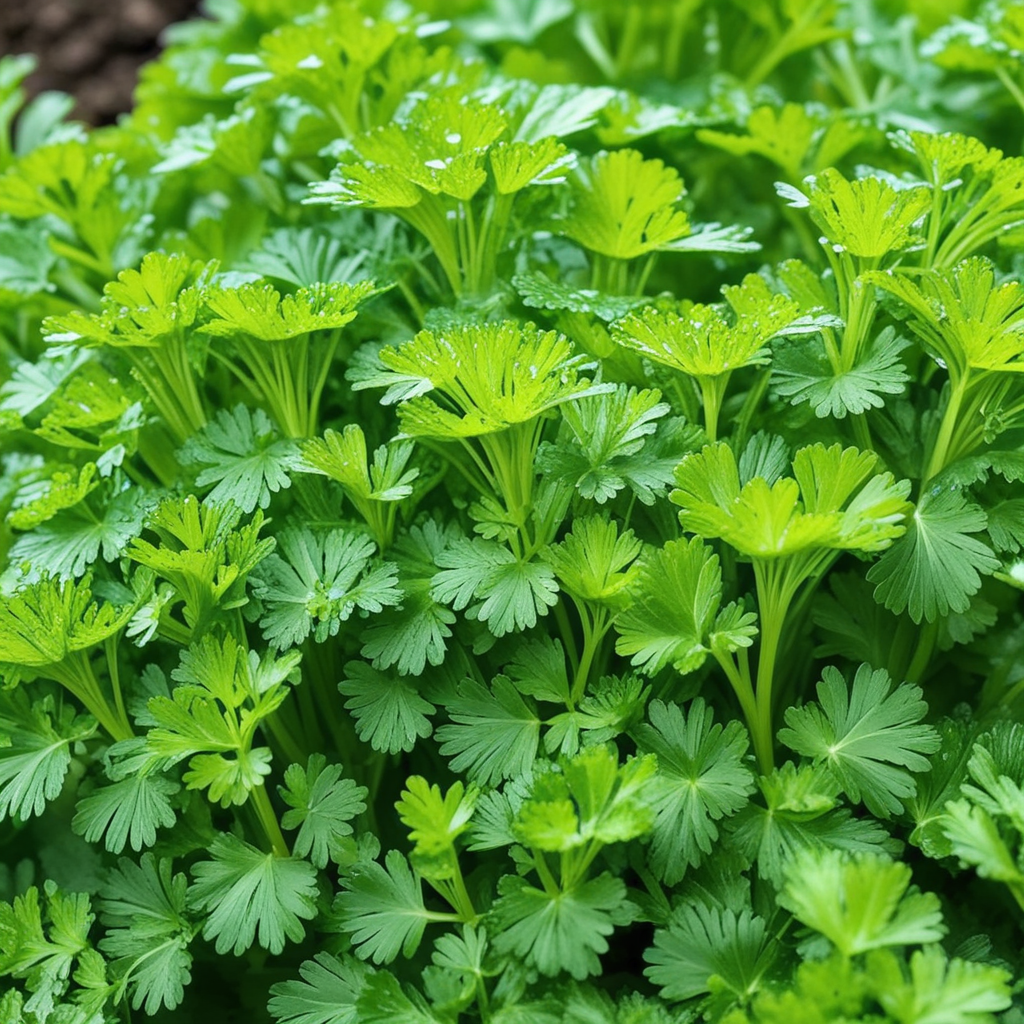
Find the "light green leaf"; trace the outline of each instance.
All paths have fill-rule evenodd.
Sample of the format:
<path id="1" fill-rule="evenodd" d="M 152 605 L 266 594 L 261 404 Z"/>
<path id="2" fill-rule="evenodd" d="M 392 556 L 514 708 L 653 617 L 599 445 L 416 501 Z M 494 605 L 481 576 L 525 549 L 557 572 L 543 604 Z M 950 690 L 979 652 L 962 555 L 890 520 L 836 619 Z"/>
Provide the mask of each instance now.
<path id="1" fill-rule="evenodd" d="M 983 576 L 998 569 L 999 561 L 986 543 L 975 536 L 986 529 L 986 515 L 980 507 L 969 503 L 961 491 L 942 488 L 925 491 L 909 519 L 906 534 L 868 571 L 867 580 L 876 584 L 874 595 L 877 601 L 896 614 L 906 611 L 915 622 L 934 621 L 952 612 L 965 612 L 969 605 L 969 598 L 980 589 Z"/>
<path id="2" fill-rule="evenodd" d="M 298 829 L 293 845 L 293 854 L 307 858 L 318 868 L 326 867 L 329 857 L 336 851 L 338 838 L 353 834 L 351 820 L 366 810 L 367 790 L 350 779 L 341 778 L 341 765 L 327 765 L 325 756 L 315 752 L 309 758 L 305 769 L 296 764 L 291 764 L 284 774 L 285 787 L 278 787 L 283 800 L 291 808 L 281 817 L 281 827 L 287 830 Z"/>
<path id="3" fill-rule="evenodd" d="M 402 854 L 393 850 L 386 855 L 384 867 L 374 861 L 357 862 L 342 876 L 341 883 L 343 890 L 335 900 L 335 909 L 342 927 L 350 934 L 358 955 L 377 964 L 390 963 L 401 953 L 405 957 L 411 957 L 419 946 L 429 915 L 423 904 L 419 880 L 412 872 Z"/>
<path id="4" fill-rule="evenodd" d="M 614 620 L 619 636 L 615 651 L 633 659 L 630 663 L 653 675 L 670 663 L 682 674 L 696 671 L 712 650 L 732 651 L 750 645 L 756 632 L 753 613 L 742 613 L 734 620 L 730 605 L 720 611 L 722 584 L 718 557 L 698 536 L 688 540 L 671 541 L 642 562 L 631 605 Z"/>
<path id="5" fill-rule="evenodd" d="M 910 888 L 911 872 L 910 866 L 879 855 L 848 856 L 834 849 L 802 852 L 791 863 L 779 902 L 804 924 L 828 938 L 845 957 L 884 947 L 938 942 L 945 933 L 938 897 Z"/>
<path id="6" fill-rule="evenodd" d="M 282 952 L 287 941 L 300 942 L 304 936 L 303 921 L 315 917 L 317 889 L 315 869 L 307 862 L 263 852 L 232 835 L 220 834 L 209 847 L 211 859 L 198 862 L 191 870 L 195 880 L 188 890 L 189 907 L 209 913 L 203 928 L 204 939 L 215 940 L 216 952 L 223 954 L 231 951 L 238 957 L 256 942 L 275 955 Z"/>
<path id="7" fill-rule="evenodd" d="M 491 913 L 494 924 L 496 950 L 516 957 L 546 976 L 553 976 L 565 971 L 580 981 L 601 971 L 599 956 L 608 950 L 607 938 L 617 926 L 628 924 L 633 918 L 636 908 L 626 899 L 626 888 L 621 880 L 606 873 L 579 885 L 567 892 L 549 893 L 533 887 L 522 877 L 506 876 L 498 883 L 499 897 Z"/>
<path id="8" fill-rule="evenodd" d="M 779 731 L 779 740 L 797 752 L 827 765 L 851 800 L 864 802 L 872 814 L 885 819 L 903 810 L 903 800 L 913 796 L 917 788 L 911 772 L 928 771 L 931 766 L 926 754 L 934 753 L 940 746 L 939 736 L 931 726 L 917 724 L 928 713 L 919 687 L 905 683 L 895 688 L 885 669 L 872 670 L 868 665 L 860 665 L 849 692 L 841 671 L 831 666 L 825 668 L 817 690 L 820 707 L 814 703 L 786 709 L 785 718 L 788 728 Z"/>
<path id="9" fill-rule="evenodd" d="M 679 706 L 653 700 L 648 709 L 649 724 L 641 724 L 632 731 L 639 751 L 658 756 L 658 773 L 652 784 L 652 799 L 656 812 L 649 860 L 651 868 L 670 886 L 680 882 L 688 866 L 694 866 L 711 853 L 720 834 L 715 822 L 735 813 L 745 806 L 754 787 L 753 775 L 744 762 L 749 740 L 741 723 L 732 720 L 726 727 L 714 723 L 713 715 L 702 698 L 695 699 L 686 715 Z"/>
<path id="10" fill-rule="evenodd" d="M 411 683 L 400 677 L 378 672 L 364 662 L 350 662 L 345 665 L 346 678 L 338 684 L 339 691 L 350 699 L 344 704 L 356 720 L 359 737 L 378 751 L 386 751 L 392 754 L 412 749 L 418 738 L 425 738 L 431 734 L 432 725 L 426 716 L 434 714 L 435 706 L 422 698 Z"/>

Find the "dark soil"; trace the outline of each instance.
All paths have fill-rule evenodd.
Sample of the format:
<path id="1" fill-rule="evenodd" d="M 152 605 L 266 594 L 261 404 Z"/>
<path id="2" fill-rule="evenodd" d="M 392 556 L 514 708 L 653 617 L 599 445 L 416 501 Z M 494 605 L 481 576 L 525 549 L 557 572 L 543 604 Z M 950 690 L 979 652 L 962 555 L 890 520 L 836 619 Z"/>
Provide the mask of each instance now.
<path id="1" fill-rule="evenodd" d="M 54 89 L 72 94 L 78 101 L 72 117 L 94 124 L 110 123 L 129 108 L 139 66 L 158 53 L 160 32 L 169 24 L 194 14 L 197 0 L 0 0 L 0 51 L 2 55 L 28 52 L 36 55 L 40 64 L 27 83 L 31 93 Z"/>

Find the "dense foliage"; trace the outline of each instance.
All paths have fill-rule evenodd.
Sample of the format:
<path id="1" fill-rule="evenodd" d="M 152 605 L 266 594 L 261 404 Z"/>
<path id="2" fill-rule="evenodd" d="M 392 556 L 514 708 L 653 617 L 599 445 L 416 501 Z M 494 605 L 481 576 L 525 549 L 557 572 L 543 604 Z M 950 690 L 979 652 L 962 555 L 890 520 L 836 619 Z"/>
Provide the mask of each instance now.
<path id="1" fill-rule="evenodd" d="M 0 1019 L 5 1024 L 250 1021 L 286 1024 L 675 1024 L 701 1017 L 730 1024 L 983 1024 L 1024 1014 L 1024 283 L 1024 5 L 950 0 L 208 0 L 208 18 L 177 27 L 120 125 L 87 133 L 52 93 L 24 104 L 28 57 L 0 61 L 0 548 Z"/>

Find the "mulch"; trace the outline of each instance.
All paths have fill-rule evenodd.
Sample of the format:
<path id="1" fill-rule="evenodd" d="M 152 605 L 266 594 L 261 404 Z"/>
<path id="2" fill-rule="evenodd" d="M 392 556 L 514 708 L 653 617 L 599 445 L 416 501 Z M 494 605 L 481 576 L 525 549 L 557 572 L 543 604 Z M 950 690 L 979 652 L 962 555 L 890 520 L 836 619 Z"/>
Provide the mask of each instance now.
<path id="1" fill-rule="evenodd" d="M 0 55 L 29 52 L 36 55 L 40 64 L 27 83 L 31 93 L 54 89 L 70 93 L 78 100 L 72 117 L 97 125 L 113 122 L 119 114 L 129 109 L 139 66 L 157 54 L 161 32 L 169 24 L 195 14 L 197 0 L 0 0 Z"/>

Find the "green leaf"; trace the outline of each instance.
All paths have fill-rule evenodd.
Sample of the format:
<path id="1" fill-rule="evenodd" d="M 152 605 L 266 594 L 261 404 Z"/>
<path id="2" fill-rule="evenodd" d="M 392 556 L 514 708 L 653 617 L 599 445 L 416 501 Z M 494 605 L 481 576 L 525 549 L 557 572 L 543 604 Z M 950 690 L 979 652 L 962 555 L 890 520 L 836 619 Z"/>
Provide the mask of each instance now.
<path id="1" fill-rule="evenodd" d="M 430 913 L 424 908 L 419 880 L 411 871 L 404 857 L 393 849 L 387 855 L 383 866 L 374 861 L 358 861 L 342 876 L 341 883 L 343 890 L 335 900 L 335 910 L 342 928 L 350 934 L 358 956 L 378 964 L 392 962 L 400 953 L 407 958 L 414 954 L 420 943 Z"/>
<path id="2" fill-rule="evenodd" d="M 438 553 L 435 559 L 440 571 L 434 576 L 431 585 L 431 595 L 434 600 L 450 605 L 457 611 L 467 609 L 467 617 L 485 622 L 496 637 L 531 628 L 557 601 L 558 588 L 551 568 L 545 563 L 518 560 L 510 550 L 494 542 L 479 538 L 463 538 Z"/>
<path id="3" fill-rule="evenodd" d="M 163 1007 L 173 1011 L 183 1000 L 184 987 L 190 983 L 192 958 L 188 946 L 195 932 L 186 911 L 187 881 L 184 874 L 173 875 L 170 859 L 157 860 L 147 852 L 138 865 L 124 858 L 107 877 L 98 907 L 107 932 L 99 947 L 112 960 L 111 967 L 120 981 L 120 991 L 132 990 L 132 1007 L 153 1016 Z"/>
<path id="4" fill-rule="evenodd" d="M 469 828 L 478 793 L 474 786 L 467 790 L 461 781 L 455 782 L 442 797 L 440 786 L 429 784 L 422 776 L 412 776 L 406 782 L 406 787 L 395 807 L 400 819 L 409 831 L 409 839 L 416 845 L 409 859 L 421 876 L 434 881 L 453 877 L 457 868 L 455 839 Z"/>
<path id="5" fill-rule="evenodd" d="M 201 488 L 216 484 L 206 497 L 213 502 L 233 501 L 244 513 L 251 513 L 257 506 L 264 509 L 270 506 L 271 495 L 290 486 L 289 472 L 297 468 L 298 460 L 295 445 L 289 440 L 280 440 L 270 420 L 262 410 L 251 411 L 239 404 L 232 410 L 223 409 L 196 435 L 189 439 L 179 453 L 179 458 L 184 464 L 200 467 L 195 484 Z"/>
<path id="6" fill-rule="evenodd" d="M 431 735 L 432 725 L 426 716 L 434 714 L 435 706 L 422 698 L 411 683 L 402 678 L 378 672 L 364 662 L 348 662 L 345 667 L 346 678 L 338 684 L 339 692 L 350 698 L 345 704 L 346 709 L 352 712 L 360 739 L 370 744 L 375 750 L 393 753 L 411 750 L 419 738 Z"/>
<path id="7" fill-rule="evenodd" d="M 543 637 L 536 640 L 523 640 L 518 646 L 510 663 L 506 666 L 505 675 L 512 679 L 517 690 L 521 693 L 539 700 L 562 704 L 570 703 L 570 687 L 564 651 L 559 640 L 548 637 Z"/>
<path id="8" fill-rule="evenodd" d="M 210 634 L 181 653 L 181 664 L 172 674 L 177 684 L 170 698 L 158 694 L 146 704 L 154 726 L 147 735 L 148 752 L 159 759 L 168 758 L 172 764 L 189 757 L 189 766 L 182 779 L 189 789 L 209 789 L 209 798 L 225 807 L 245 803 L 254 787 L 262 785 L 270 770 L 271 753 L 269 747 L 252 747 L 255 727 L 282 704 L 288 692 L 288 683 L 293 680 L 300 656 L 297 650 L 277 658 L 268 650 L 261 661 L 254 650 L 247 653 L 229 633 L 220 641 Z"/>
<path id="9" fill-rule="evenodd" d="M 910 887 L 911 871 L 910 866 L 879 855 L 848 856 L 838 850 L 818 850 L 801 853 L 791 863 L 779 902 L 804 924 L 828 938 L 845 957 L 884 947 L 938 942 L 945 933 L 938 898 Z"/>
<path id="10" fill-rule="evenodd" d="M 543 310 L 590 314 L 607 323 L 620 319 L 638 306 L 645 305 L 647 301 L 644 297 L 614 295 L 592 289 L 573 287 L 561 279 L 553 279 L 539 270 L 529 270 L 515 274 L 511 279 L 525 306 Z"/>
<path id="11" fill-rule="evenodd" d="M 142 532 L 144 521 L 157 502 L 155 497 L 136 488 L 117 491 L 116 484 L 106 487 L 102 506 L 97 509 L 97 492 L 72 507 L 58 511 L 44 523 L 19 536 L 11 546 L 10 555 L 13 564 L 28 562 L 36 572 L 62 579 L 82 576 L 102 557 L 105 562 L 115 562 L 122 556 L 127 545 Z"/>
<path id="12" fill-rule="evenodd" d="M 277 983 L 271 987 L 270 1014 L 282 1024 L 359 1024 L 356 1003 L 372 969 L 349 955 L 339 959 L 326 952 L 320 952 L 311 960 L 304 961 L 299 970 L 302 981 L 292 980 Z"/>
<path id="13" fill-rule="evenodd" d="M 935 621 L 953 612 L 965 612 L 969 606 L 969 598 L 981 588 L 981 576 L 997 570 L 999 562 L 988 545 L 974 536 L 986 528 L 986 517 L 981 508 L 968 502 L 960 490 L 934 489 L 923 493 L 909 521 L 906 534 L 868 571 L 867 579 L 876 585 L 874 598 L 894 613 L 907 611 L 914 622 Z"/>
<path id="14" fill-rule="evenodd" d="M 814 116 L 815 112 L 801 104 L 790 102 L 777 109 L 770 106 L 760 106 L 751 111 L 745 125 L 748 135 L 739 135 L 708 129 L 699 129 L 695 134 L 699 141 L 738 156 L 757 154 L 770 161 L 782 170 L 788 180 L 798 180 L 816 136 L 820 134 L 820 117 Z"/>
<path id="15" fill-rule="evenodd" d="M 575 202 L 562 229 L 563 233 L 591 251 L 616 259 L 631 259 L 666 247 L 674 241 L 691 233 L 689 221 L 680 204 L 686 193 L 678 173 L 658 159 L 647 160 L 636 150 L 623 149 L 599 154 L 580 168 L 573 188 Z"/>
<path id="16" fill-rule="evenodd" d="M 216 268 L 216 264 L 194 261 L 183 255 L 151 252 L 144 257 L 138 270 L 126 269 L 105 286 L 101 314 L 89 314 L 78 312 L 48 319 L 44 324 L 45 339 L 52 343 L 72 343 L 77 346 L 151 349 L 170 348 L 197 322 L 201 307 L 201 296 Z M 191 343 L 184 351 L 189 351 L 201 366 L 202 348 Z"/>
<path id="17" fill-rule="evenodd" d="M 972 257 L 958 263 L 955 267 L 922 275 L 920 283 L 907 277 L 877 272 L 864 275 L 866 280 L 890 292 L 910 308 L 910 327 L 920 338 L 929 354 L 948 369 L 954 382 L 960 380 L 972 369 L 995 373 L 1018 373 L 1024 371 L 1024 287 L 1017 281 L 997 282 L 995 266 L 985 257 Z"/>
<path id="18" fill-rule="evenodd" d="M 44 813 L 47 802 L 56 799 L 62 791 L 75 746 L 96 734 L 96 721 L 89 716 L 76 715 L 73 707 L 66 705 L 56 708 L 53 699 L 48 697 L 33 703 L 22 693 L 10 695 L 0 693 L 0 821 L 10 817 L 19 822 Z"/>
<path id="19" fill-rule="evenodd" d="M 575 11 L 569 0 L 495 0 L 484 9 L 459 20 L 459 28 L 476 42 L 487 44 L 502 41 L 514 41 L 527 46 L 535 43 L 545 30 L 569 17 Z"/>
<path id="20" fill-rule="evenodd" d="M 436 89 L 411 107 L 405 116 L 358 136 L 354 145 L 363 163 L 342 163 L 329 188 L 315 188 L 313 195 L 341 203 L 379 209 L 415 207 L 425 195 L 443 195 L 467 202 L 484 186 L 487 176 L 483 163 L 488 150 L 506 131 L 506 120 L 497 106 L 467 99 L 461 87 Z"/>
<path id="21" fill-rule="evenodd" d="M 649 859 L 650 866 L 665 883 L 673 886 L 683 878 L 687 865 L 694 866 L 711 853 L 720 835 L 715 822 L 744 808 L 754 786 L 752 772 L 743 764 L 749 741 L 742 724 L 734 720 L 725 727 L 714 723 L 713 714 L 702 698 L 695 699 L 686 715 L 679 706 L 654 700 L 648 708 L 649 724 L 641 724 L 632 731 L 639 751 L 658 756 L 658 773 L 652 785 L 652 799 L 656 813 Z"/>
<path id="22" fill-rule="evenodd" d="M 880 823 L 868 818 L 854 818 L 848 809 L 835 807 L 838 785 L 826 768 L 807 765 L 797 769 L 790 761 L 768 776 L 762 776 L 758 781 L 766 806 L 750 803 L 728 822 L 734 848 L 751 862 L 756 861 L 760 875 L 779 885 L 790 865 L 805 852 L 813 853 L 832 849 L 857 854 L 872 854 L 884 849 L 896 850 L 888 834 Z"/>
<path id="23" fill-rule="evenodd" d="M 766 364 L 769 360 L 768 342 L 793 324 L 799 311 L 796 303 L 786 295 L 772 293 L 764 278 L 751 274 L 740 285 L 724 288 L 723 292 L 732 307 L 728 314 L 719 307 L 692 303 L 680 313 L 649 306 L 640 313 L 631 313 L 614 325 L 613 336 L 616 342 L 652 360 L 698 378 L 712 378 L 728 374 L 744 366 Z"/>
<path id="24" fill-rule="evenodd" d="M 350 821 L 366 809 L 367 790 L 350 779 L 343 779 L 341 765 L 327 765 L 323 754 L 310 754 L 305 770 L 298 764 L 290 765 L 284 775 L 285 787 L 278 787 L 283 800 L 290 808 L 281 819 L 282 829 L 299 829 L 293 844 L 293 853 L 300 857 L 308 857 L 317 868 L 324 868 L 337 849 L 337 840 L 354 832 Z"/>
<path id="25" fill-rule="evenodd" d="M 211 860 L 200 861 L 191 868 L 195 880 L 188 890 L 189 907 L 210 913 L 203 927 L 203 937 L 214 942 L 217 953 L 232 951 L 238 957 L 256 942 L 275 955 L 283 951 L 287 940 L 300 943 L 304 936 L 303 920 L 310 920 L 316 915 L 316 870 L 307 862 L 263 852 L 232 835 L 220 834 L 210 846 Z"/>
<path id="26" fill-rule="evenodd" d="M 0 662 L 41 670 L 59 671 L 71 656 L 97 646 L 120 631 L 134 612 L 134 607 L 93 602 L 89 579 L 59 582 L 51 578 L 26 585 L 0 602 Z"/>
<path id="27" fill-rule="evenodd" d="M 980 876 L 1003 882 L 1016 887 L 1024 886 L 1024 875 L 993 818 L 986 810 L 962 799 L 948 802 L 941 823 L 943 833 L 949 842 L 951 851 L 962 863 L 973 866 Z"/>
<path id="28" fill-rule="evenodd" d="M 212 289 L 206 296 L 206 304 L 213 317 L 201 328 L 204 333 L 220 337 L 246 336 L 266 342 L 274 342 L 297 338 L 314 332 L 340 329 L 357 317 L 357 307 L 375 292 L 373 283 L 364 281 L 356 284 L 334 283 L 319 283 L 297 289 L 295 293 L 282 295 L 271 284 L 245 283 L 235 288 Z"/>
<path id="29" fill-rule="evenodd" d="M 494 946 L 499 952 L 513 955 L 546 976 L 554 976 L 564 971 L 580 981 L 601 971 L 599 956 L 608 950 L 607 938 L 617 926 L 628 924 L 634 918 L 635 908 L 626 897 L 626 888 L 622 881 L 605 873 L 566 892 L 551 893 L 534 888 L 523 877 L 505 876 L 498 883 L 499 898 L 491 911 L 495 934 Z"/>
<path id="30" fill-rule="evenodd" d="M 913 796 L 917 788 L 911 772 L 929 771 L 931 764 L 925 755 L 937 751 L 942 741 L 932 726 L 918 724 L 928 711 L 920 688 L 906 683 L 895 688 L 885 669 L 872 670 L 868 665 L 860 665 L 849 692 L 841 671 L 831 666 L 825 668 L 817 690 L 819 703 L 785 710 L 786 729 L 779 731 L 779 740 L 797 752 L 827 766 L 851 801 L 862 801 L 874 815 L 885 819 L 904 810 L 902 801 Z"/>
<path id="31" fill-rule="evenodd" d="M 357 1002 L 358 1019 L 365 1024 L 443 1024 L 442 1019 L 428 1008 L 422 996 L 410 989 L 415 1001 L 408 995 L 397 978 L 391 972 L 376 972 L 368 978 Z"/>
<path id="32" fill-rule="evenodd" d="M 620 385 L 609 393 L 577 399 L 562 406 L 562 416 L 566 429 L 556 443 L 543 442 L 538 452 L 537 467 L 544 474 L 552 473 L 572 484 L 582 497 L 603 505 L 627 487 L 648 507 L 671 486 L 673 470 L 683 452 L 690 449 L 699 433 L 695 428 L 672 429 L 679 421 L 667 421 L 663 428 L 668 444 L 658 445 L 658 421 L 670 411 L 670 405 L 660 401 L 660 392 L 653 389 L 640 391 Z"/>
<path id="33" fill-rule="evenodd" d="M 662 997 L 669 1000 L 686 1000 L 706 993 L 726 990 L 736 999 L 744 1001 L 757 991 L 762 977 L 771 966 L 776 952 L 775 943 L 763 919 L 744 909 L 738 914 L 729 909 L 711 907 L 699 902 L 692 906 L 682 905 L 674 912 L 667 928 L 655 930 L 654 946 L 645 950 L 644 958 L 650 965 L 643 972 L 660 989 Z"/>
<path id="34" fill-rule="evenodd" d="M 819 338 L 811 337 L 798 344 L 792 341 L 775 347 L 772 374 L 772 387 L 775 393 L 787 399 L 795 406 L 807 401 L 817 417 L 842 419 L 848 414 L 858 415 L 885 405 L 884 395 L 898 395 L 904 393 L 909 376 L 898 357 L 909 343 L 896 334 L 890 325 L 877 334 L 854 367 L 835 371 Z"/>
<path id="35" fill-rule="evenodd" d="M 398 411 L 402 429 L 408 436 L 459 439 L 494 433 L 531 420 L 572 399 L 609 390 L 610 386 L 593 384 L 579 375 L 584 357 L 573 355 L 570 341 L 553 331 L 543 332 L 534 325 L 507 321 L 459 326 L 442 335 L 424 330 L 398 348 L 384 347 L 378 357 L 388 372 L 360 386 L 376 386 L 419 379 L 420 385 L 408 392 Z"/>
<path id="36" fill-rule="evenodd" d="M 833 245 L 838 245 L 856 257 L 877 258 L 909 248 L 921 240 L 916 233 L 915 222 L 927 211 L 931 203 L 931 190 L 926 187 L 896 189 L 881 177 L 867 177 L 850 181 L 834 168 L 828 168 L 819 174 L 804 181 L 808 191 L 806 196 L 794 190 L 798 199 L 789 205 L 810 206 L 811 216 Z"/>
<path id="37" fill-rule="evenodd" d="M 958 1024 L 974 1024 L 990 1020 L 992 1015 L 1008 1008 L 1012 1002 L 1008 972 L 999 966 L 956 959 L 949 960 L 941 947 L 931 946 L 914 952 L 910 958 L 908 979 L 898 960 L 889 953 L 871 955 L 868 962 L 872 978 L 877 980 L 877 1000 L 891 1019 L 910 1022 L 949 1021 Z"/>
<path id="38" fill-rule="evenodd" d="M 553 569 L 563 589 L 578 601 L 613 607 L 620 605 L 626 600 L 625 592 L 635 578 L 638 570 L 631 564 L 640 552 L 642 545 L 630 529 L 620 535 L 617 523 L 594 516 L 575 519 L 572 530 L 561 543 L 549 546 L 542 555 Z"/>
<path id="39" fill-rule="evenodd" d="M 718 557 L 698 536 L 688 540 L 672 541 L 643 560 L 631 603 L 614 621 L 619 638 L 616 644 L 617 653 L 632 657 L 632 664 L 653 675 L 670 663 L 682 674 L 696 671 L 713 650 L 725 652 L 750 646 L 756 632 L 753 613 L 742 612 L 733 604 L 721 609 L 722 583 Z"/>
<path id="40" fill-rule="evenodd" d="M 444 725 L 436 730 L 442 756 L 452 757 L 451 769 L 456 772 L 466 771 L 470 778 L 484 785 L 493 785 L 504 779 L 517 777 L 528 771 L 537 755 L 541 722 L 535 710 L 524 699 L 512 681 L 500 675 L 494 679 L 490 688 L 468 679 L 459 684 L 456 698 L 448 704 L 448 714 L 454 724 Z"/>
<path id="41" fill-rule="evenodd" d="M 137 852 L 156 843 L 157 828 L 170 828 L 176 823 L 176 816 L 169 798 L 179 791 L 180 787 L 175 781 L 154 773 L 136 771 L 126 777 L 98 789 L 78 802 L 72 825 L 74 831 L 91 843 L 103 840 L 106 850 L 119 855 L 128 843 Z"/>
<path id="42" fill-rule="evenodd" d="M 677 489 L 670 494 L 671 500 L 682 507 L 679 517 L 685 528 L 709 539 L 719 537 L 744 554 L 766 560 L 788 556 L 813 549 L 873 551 L 883 550 L 902 534 L 910 481 L 896 483 L 890 473 L 871 474 L 878 460 L 874 453 L 817 444 L 799 449 L 793 460 L 794 478 L 784 477 L 771 483 L 759 475 L 741 485 L 735 454 L 721 441 L 683 459 L 676 471 Z"/>
<path id="43" fill-rule="evenodd" d="M 317 534 L 306 527 L 283 530 L 278 539 L 278 548 L 285 555 L 271 554 L 257 569 L 253 577 L 254 590 L 267 609 L 259 621 L 267 641 L 281 650 L 302 642 L 310 634 L 319 643 L 337 634 L 341 626 L 354 612 L 371 613 L 400 603 L 402 595 L 397 583 L 397 567 L 389 561 L 373 567 L 374 544 L 368 537 L 342 529 Z"/>
<path id="44" fill-rule="evenodd" d="M 390 503 L 402 500 L 413 493 L 412 483 L 419 474 L 419 469 L 406 467 L 413 450 L 411 442 L 395 441 L 375 449 L 371 463 L 368 458 L 365 434 L 359 424 L 350 424 L 341 431 L 327 430 L 324 437 L 307 440 L 302 446 L 302 458 L 306 466 L 338 482 L 355 506 L 362 512 L 365 505 L 370 502 Z"/>
<path id="45" fill-rule="evenodd" d="M 547 137 L 535 142 L 517 140 L 510 142 L 500 142 L 490 150 L 490 162 L 498 195 L 510 195 L 532 186 L 565 183 L 567 172 L 575 165 L 576 157 L 564 145 L 553 138 Z"/>
<path id="46" fill-rule="evenodd" d="M 655 816 L 651 783 L 656 774 L 656 758 L 649 755 L 634 757 L 620 765 L 617 751 L 609 744 L 589 746 L 573 757 L 561 759 L 558 772 L 551 771 L 535 776 L 527 798 L 518 809 L 513 830 L 520 842 L 538 850 L 562 852 L 594 843 L 604 845 L 627 841 L 651 831 Z"/>
<path id="47" fill-rule="evenodd" d="M 372 661 L 374 668 L 382 671 L 393 667 L 402 675 L 420 676 L 427 665 L 437 666 L 443 663 L 456 615 L 431 597 L 431 582 L 436 573 L 435 558 L 454 538 L 461 535 L 455 523 L 442 528 L 432 519 L 419 526 L 415 526 L 399 537 L 388 553 L 399 567 L 399 580 L 404 595 L 398 608 L 384 610 L 362 634 L 363 643 L 361 654 Z"/>
<path id="48" fill-rule="evenodd" d="M 66 895 L 50 880 L 44 885 L 42 902 L 38 888 L 32 887 L 9 903 L 0 902 L 0 975 L 25 980 L 27 990 L 32 994 L 25 1004 L 25 1010 L 45 1020 L 66 991 L 74 964 L 90 952 L 88 934 L 94 919 L 88 895 L 82 894 Z"/>

